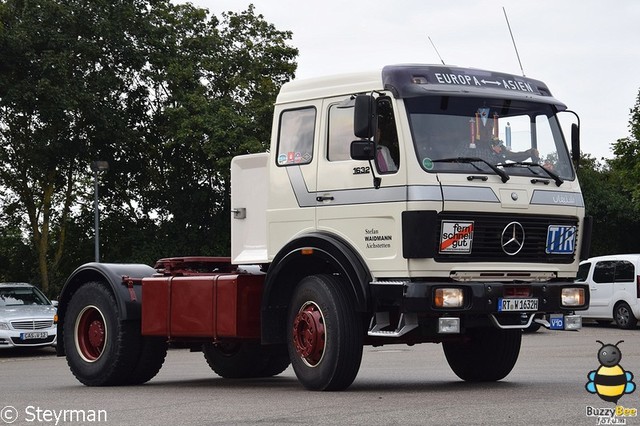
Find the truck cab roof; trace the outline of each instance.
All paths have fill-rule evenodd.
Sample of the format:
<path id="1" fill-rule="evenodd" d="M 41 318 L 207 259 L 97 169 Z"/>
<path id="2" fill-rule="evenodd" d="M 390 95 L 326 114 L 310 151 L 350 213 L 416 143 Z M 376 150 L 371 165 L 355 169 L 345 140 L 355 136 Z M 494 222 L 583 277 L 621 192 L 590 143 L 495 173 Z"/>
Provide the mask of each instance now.
<path id="1" fill-rule="evenodd" d="M 479 69 L 442 65 L 413 64 L 387 65 L 380 69 L 365 72 L 344 74 L 291 81 L 283 86 L 276 102 L 278 104 L 349 94 L 362 93 L 379 90 L 390 90 L 396 98 L 404 98 L 428 95 L 470 96 L 493 97 L 534 100 L 540 102 L 557 105 L 558 109 L 563 110 L 567 107 L 553 97 L 547 86 L 541 81 L 521 76 Z"/>

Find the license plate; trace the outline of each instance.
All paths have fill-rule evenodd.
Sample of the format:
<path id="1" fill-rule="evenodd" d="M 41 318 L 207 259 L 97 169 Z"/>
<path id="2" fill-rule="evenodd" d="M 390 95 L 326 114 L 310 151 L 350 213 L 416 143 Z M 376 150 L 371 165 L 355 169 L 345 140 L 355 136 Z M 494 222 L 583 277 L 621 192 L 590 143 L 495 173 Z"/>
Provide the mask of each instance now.
<path id="1" fill-rule="evenodd" d="M 536 311 L 538 308 L 538 299 L 532 298 L 498 298 L 498 311 L 501 312 L 526 311 Z"/>
<path id="2" fill-rule="evenodd" d="M 21 333 L 20 337 L 23 340 L 39 339 L 43 339 L 48 337 L 48 333 L 46 332 L 28 332 L 26 333 Z"/>

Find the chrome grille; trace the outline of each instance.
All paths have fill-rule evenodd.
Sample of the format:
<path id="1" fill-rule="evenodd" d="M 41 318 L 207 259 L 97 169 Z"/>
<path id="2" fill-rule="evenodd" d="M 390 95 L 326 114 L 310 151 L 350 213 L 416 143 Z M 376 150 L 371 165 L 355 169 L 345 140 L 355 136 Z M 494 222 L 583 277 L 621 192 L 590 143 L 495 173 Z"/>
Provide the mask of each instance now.
<path id="1" fill-rule="evenodd" d="M 37 330 L 50 328 L 53 324 L 53 320 L 21 320 L 19 321 L 12 321 L 11 324 L 14 329 L 19 330 Z"/>

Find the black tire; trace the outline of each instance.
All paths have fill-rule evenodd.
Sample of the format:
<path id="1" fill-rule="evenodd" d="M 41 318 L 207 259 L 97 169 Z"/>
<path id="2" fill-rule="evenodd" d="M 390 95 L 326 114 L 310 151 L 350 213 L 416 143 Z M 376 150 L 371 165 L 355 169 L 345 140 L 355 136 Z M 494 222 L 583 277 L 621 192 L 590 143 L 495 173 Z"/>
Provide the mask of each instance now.
<path id="1" fill-rule="evenodd" d="M 157 337 L 145 336 L 141 338 L 141 350 L 138 362 L 126 383 L 133 385 L 137 385 L 145 383 L 157 375 L 161 368 L 165 360 L 168 348 L 168 343 L 166 338 L 162 337 Z"/>
<path id="2" fill-rule="evenodd" d="M 352 296 L 345 285 L 334 276 L 328 275 L 316 275 L 304 278 L 295 289 L 289 309 L 287 331 L 289 356 L 295 373 L 302 385 L 307 389 L 333 391 L 346 389 L 355 379 L 361 364 L 364 337 L 361 318 L 355 311 Z"/>
<path id="3" fill-rule="evenodd" d="M 288 355 L 279 347 L 263 346 L 256 342 L 220 342 L 216 343 L 205 343 L 203 346 L 203 353 L 208 364 L 215 373 L 224 378 L 251 378 L 268 377 L 280 374 L 288 367 L 289 363 Z"/>
<path id="4" fill-rule="evenodd" d="M 89 386 L 97 386 L 125 384 L 134 368 L 140 348 L 139 342 L 134 333 L 135 324 L 123 321 L 119 317 L 115 298 L 103 283 L 91 282 L 80 287 L 72 296 L 64 320 L 64 346 L 68 364 L 75 377 L 82 383 Z"/>
<path id="5" fill-rule="evenodd" d="M 613 316 L 616 324 L 619 328 L 624 329 L 635 329 L 638 322 L 634 314 L 629 305 L 625 302 L 619 302 L 614 308 Z"/>
<path id="6" fill-rule="evenodd" d="M 268 357 L 268 361 L 262 373 L 262 377 L 269 377 L 273 376 L 278 375 L 288 368 L 290 364 L 290 361 L 286 345 L 281 345 L 277 346 L 269 347 L 267 357 Z"/>
<path id="7" fill-rule="evenodd" d="M 508 375 L 514 367 L 518 357 L 521 344 L 522 334 L 520 330 L 503 330 L 495 328 L 481 328 L 470 330 L 468 342 L 444 342 L 443 347 L 445 355 L 450 367 L 457 376 L 466 381 L 475 382 L 486 382 L 500 380 Z"/>

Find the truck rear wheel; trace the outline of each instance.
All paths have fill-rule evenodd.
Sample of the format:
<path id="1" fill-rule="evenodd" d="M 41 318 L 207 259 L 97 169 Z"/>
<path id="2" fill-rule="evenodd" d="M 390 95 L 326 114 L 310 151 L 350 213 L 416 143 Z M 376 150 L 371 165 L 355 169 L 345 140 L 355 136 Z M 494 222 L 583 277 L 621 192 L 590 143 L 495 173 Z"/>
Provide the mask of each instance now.
<path id="1" fill-rule="evenodd" d="M 522 335 L 520 330 L 503 330 L 495 328 L 480 328 L 470 331 L 469 340 L 464 342 L 443 342 L 444 353 L 449 365 L 456 375 L 465 381 L 478 382 L 484 382 L 500 380 L 508 375 L 514 367 L 518 357 L 521 344 Z"/>
<path id="2" fill-rule="evenodd" d="M 269 377 L 282 373 L 290 364 L 288 355 L 281 347 L 263 346 L 259 343 L 255 342 L 219 342 L 215 343 L 204 343 L 203 348 L 203 353 L 208 364 L 215 373 L 224 378 L 248 378 Z"/>
<path id="3" fill-rule="evenodd" d="M 140 384 L 149 380 L 157 374 L 165 358 L 167 349 L 166 342 L 155 338 L 141 338 L 139 322 L 121 320 L 114 297 L 104 283 L 92 282 L 81 286 L 72 296 L 64 319 L 64 346 L 68 364 L 75 377 L 82 383 L 89 386 Z"/>
<path id="4" fill-rule="evenodd" d="M 136 385 L 145 383 L 157 375 L 161 368 L 165 360 L 168 348 L 167 338 L 161 337 L 141 336 L 141 349 L 139 358 L 137 364 L 134 369 L 128 380 L 126 380 L 126 384 Z"/>
<path id="5" fill-rule="evenodd" d="M 342 390 L 348 387 L 356 377 L 361 363 L 363 347 L 363 330 L 360 316 L 355 312 L 352 298 L 346 287 L 336 277 L 329 275 L 308 276 L 299 283 L 294 293 L 289 310 L 288 319 L 288 344 L 289 354 L 294 371 L 299 380 L 308 390 Z"/>

